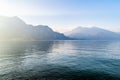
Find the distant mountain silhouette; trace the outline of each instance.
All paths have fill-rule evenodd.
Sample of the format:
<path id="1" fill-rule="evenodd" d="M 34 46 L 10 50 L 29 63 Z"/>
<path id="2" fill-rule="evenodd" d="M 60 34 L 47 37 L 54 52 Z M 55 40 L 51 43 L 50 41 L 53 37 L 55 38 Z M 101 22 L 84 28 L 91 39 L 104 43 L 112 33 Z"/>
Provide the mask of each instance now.
<path id="1" fill-rule="evenodd" d="M 76 28 L 71 31 L 67 32 L 63 34 L 58 32 L 53 31 L 50 27 L 44 25 L 40 25 L 36 26 L 26 24 L 26 23 L 19 18 L 17 17 L 6 17 L 0 16 L 0 40 L 70 40 L 68 39 L 73 40 L 73 39 L 76 40 L 113 40 L 120 39 L 120 33 L 117 33 L 107 30 L 96 27 L 89 28 L 85 27 L 80 27 Z"/>
<path id="2" fill-rule="evenodd" d="M 35 26 L 31 25 L 27 25 L 27 24 L 17 17 L 2 17 L 4 16 L 0 17 L 0 40 L 61 40 L 70 39 L 66 37 L 65 38 L 64 34 L 58 33 L 59 32 L 54 32 L 52 29 L 47 26 L 41 25 Z"/>
<path id="3" fill-rule="evenodd" d="M 65 33 L 66 36 L 77 39 L 82 39 L 85 40 L 83 39 L 87 40 L 85 39 L 90 40 L 113 40 L 120 39 L 120 35 L 117 33 L 107 30 L 96 27 L 89 28 L 85 27 L 80 27 L 76 28 L 71 31 Z"/>

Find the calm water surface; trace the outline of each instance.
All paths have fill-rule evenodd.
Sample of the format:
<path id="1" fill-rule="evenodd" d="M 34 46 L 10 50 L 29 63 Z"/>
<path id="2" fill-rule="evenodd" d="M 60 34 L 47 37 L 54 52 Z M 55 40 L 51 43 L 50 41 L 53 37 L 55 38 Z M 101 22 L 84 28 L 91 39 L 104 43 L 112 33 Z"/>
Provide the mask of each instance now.
<path id="1" fill-rule="evenodd" d="M 120 41 L 40 41 L 22 42 L 8 42 L 10 41 L 2 42 L 1 40 L 0 45 L 0 80 L 120 80 Z"/>

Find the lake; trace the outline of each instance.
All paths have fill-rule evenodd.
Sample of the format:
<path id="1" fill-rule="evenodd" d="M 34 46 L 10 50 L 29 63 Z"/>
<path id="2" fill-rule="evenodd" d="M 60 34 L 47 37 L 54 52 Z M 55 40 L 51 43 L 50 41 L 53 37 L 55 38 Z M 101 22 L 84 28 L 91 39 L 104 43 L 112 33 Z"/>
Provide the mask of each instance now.
<path id="1" fill-rule="evenodd" d="M 68 40 L 64 41 L 15 41 L 1 41 L 0 44 L 0 80 L 120 80 L 120 41 L 101 41 L 89 40 L 73 41 Z"/>

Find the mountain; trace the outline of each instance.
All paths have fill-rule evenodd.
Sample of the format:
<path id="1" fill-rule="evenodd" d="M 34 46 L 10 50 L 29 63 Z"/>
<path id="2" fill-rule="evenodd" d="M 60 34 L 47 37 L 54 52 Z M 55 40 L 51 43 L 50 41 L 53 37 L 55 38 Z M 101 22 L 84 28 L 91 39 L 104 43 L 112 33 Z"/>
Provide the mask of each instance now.
<path id="1" fill-rule="evenodd" d="M 4 16 L 0 17 L 0 40 L 61 40 L 70 39 L 66 37 L 65 38 L 64 34 L 59 33 L 54 31 L 50 28 L 47 26 L 41 25 L 35 26 L 26 24 L 26 23 L 17 17 L 2 17 Z"/>
<path id="2" fill-rule="evenodd" d="M 120 39 L 120 35 L 114 32 L 100 28 L 96 27 L 89 28 L 85 27 L 78 27 L 76 28 L 71 31 L 65 33 L 66 36 L 77 39 L 90 40 L 113 40 Z"/>

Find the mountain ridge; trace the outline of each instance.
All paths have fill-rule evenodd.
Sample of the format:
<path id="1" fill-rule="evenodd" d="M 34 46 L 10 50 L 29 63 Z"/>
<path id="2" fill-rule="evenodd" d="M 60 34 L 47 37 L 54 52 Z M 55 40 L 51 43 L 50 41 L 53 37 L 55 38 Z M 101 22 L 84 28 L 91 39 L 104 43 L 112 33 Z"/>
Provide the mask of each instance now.
<path id="1" fill-rule="evenodd" d="M 81 39 L 94 40 L 106 40 L 104 39 L 108 40 L 111 39 L 109 40 L 120 39 L 120 35 L 118 33 L 114 32 L 104 29 L 96 27 L 90 27 L 92 28 L 84 27 L 78 27 L 68 32 L 64 33 L 66 36 L 77 39 Z"/>
<path id="2" fill-rule="evenodd" d="M 1 25 L 0 30 L 0 40 L 3 40 L 1 39 L 6 40 L 4 39 L 11 40 L 62 40 L 69 39 L 68 37 L 64 36 L 64 34 L 53 31 L 49 26 L 43 25 L 39 25 L 35 26 L 26 24 L 26 23 L 17 17 L 13 17 L 9 18 L 7 17 L 3 17 L 1 18 L 0 19 L 0 27 Z"/>
<path id="3" fill-rule="evenodd" d="M 27 24 L 18 17 L 17 16 L 13 17 L 6 17 L 0 16 L 0 40 L 114 40 L 119 39 L 120 41 L 120 33 L 113 32 L 108 30 L 97 27 L 90 27 L 92 28 L 86 27 L 78 27 L 68 32 L 64 33 L 56 32 L 49 27 L 50 26 L 44 25 L 39 25 L 35 26 L 28 24 Z"/>

